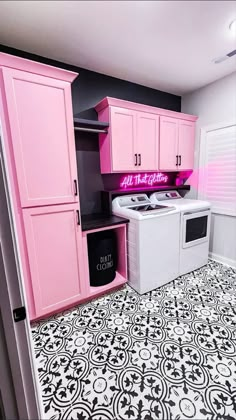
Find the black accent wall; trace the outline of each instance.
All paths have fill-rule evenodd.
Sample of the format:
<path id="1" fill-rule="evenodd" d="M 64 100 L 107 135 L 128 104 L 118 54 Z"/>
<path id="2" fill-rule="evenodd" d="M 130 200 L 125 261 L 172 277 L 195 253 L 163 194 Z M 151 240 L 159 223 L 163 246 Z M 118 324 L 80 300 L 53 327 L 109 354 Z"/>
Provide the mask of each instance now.
<path id="1" fill-rule="evenodd" d="M 80 76 L 72 83 L 72 91 L 73 113 L 84 118 L 93 119 L 97 119 L 97 115 L 93 107 L 102 99 L 107 96 L 113 97 L 167 109 L 179 112 L 181 111 L 181 97 L 126 81 L 64 63 L 12 48 L 0 44 L 0 51 L 17 56 L 73 71 L 78 72 Z M 98 142 L 98 135 L 85 133 L 76 132 L 75 136 L 76 140 L 76 149 L 80 190 L 81 210 L 82 214 L 96 213 L 101 211 L 100 191 L 104 188 L 104 184 L 103 179 L 100 173 L 100 168 Z"/>

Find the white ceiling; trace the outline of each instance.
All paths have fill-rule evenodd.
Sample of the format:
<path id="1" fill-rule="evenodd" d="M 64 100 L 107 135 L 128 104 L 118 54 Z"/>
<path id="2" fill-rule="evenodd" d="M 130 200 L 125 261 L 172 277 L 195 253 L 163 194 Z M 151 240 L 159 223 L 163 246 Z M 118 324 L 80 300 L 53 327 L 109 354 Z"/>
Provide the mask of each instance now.
<path id="1" fill-rule="evenodd" d="M 236 1 L 0 1 L 0 43 L 47 57 L 162 90 L 180 95 L 196 89 L 233 72 L 236 68 L 236 61 L 235 57 L 217 65 L 212 62 L 213 59 L 236 49 L 236 38 L 228 29 L 229 23 L 236 18 Z"/>

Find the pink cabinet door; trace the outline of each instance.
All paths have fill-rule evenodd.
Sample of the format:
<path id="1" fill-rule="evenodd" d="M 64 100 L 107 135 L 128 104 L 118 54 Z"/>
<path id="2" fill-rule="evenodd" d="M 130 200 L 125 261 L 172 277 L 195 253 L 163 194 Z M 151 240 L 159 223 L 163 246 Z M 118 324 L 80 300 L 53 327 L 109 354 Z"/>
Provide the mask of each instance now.
<path id="1" fill-rule="evenodd" d="M 12 142 L 12 146 L 17 175 L 21 203 L 21 207 L 29 207 L 62 203 L 70 203 L 77 202 L 78 198 L 75 194 L 75 180 L 77 183 L 77 175 L 75 151 L 72 108 L 70 83 L 8 68 L 2 69 Z"/>
<path id="2" fill-rule="evenodd" d="M 35 318 L 45 315 L 79 301 L 83 295 L 80 276 L 80 266 L 82 253 L 80 245 L 81 232 L 80 227 L 77 223 L 77 214 L 76 209 L 78 206 L 74 204 L 42 207 L 27 209 L 23 209 L 23 215 L 27 248 L 29 263 L 29 270 L 33 293 L 35 309 Z"/>
<path id="3" fill-rule="evenodd" d="M 153 114 L 142 112 L 137 112 L 136 123 L 136 148 L 138 155 L 138 165 L 137 170 L 143 171 L 156 170 L 158 169 L 159 153 L 159 146 L 158 148 L 159 140 L 159 117 Z"/>
<path id="4" fill-rule="evenodd" d="M 115 107 L 111 107 L 110 112 L 111 135 L 112 147 L 111 154 L 112 152 L 112 172 L 124 172 L 136 169 L 135 162 L 135 154 L 136 152 L 134 148 L 135 140 L 135 121 L 136 113 L 131 110 Z"/>
<path id="5" fill-rule="evenodd" d="M 186 170 L 193 169 L 194 165 L 194 154 L 195 132 L 195 123 L 190 121 L 183 120 L 179 120 L 179 145 L 178 149 L 179 159 L 179 170 Z"/>
<path id="6" fill-rule="evenodd" d="M 169 117 L 161 116 L 160 119 L 160 153 L 159 170 L 169 170 L 174 171 L 178 170 L 177 162 L 178 148 L 178 119 Z"/>

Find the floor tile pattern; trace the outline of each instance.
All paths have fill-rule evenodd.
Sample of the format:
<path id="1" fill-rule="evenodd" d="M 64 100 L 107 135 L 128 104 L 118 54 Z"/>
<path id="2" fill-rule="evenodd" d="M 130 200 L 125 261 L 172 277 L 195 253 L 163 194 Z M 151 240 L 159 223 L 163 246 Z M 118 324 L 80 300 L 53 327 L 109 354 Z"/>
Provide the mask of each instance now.
<path id="1" fill-rule="evenodd" d="M 32 329 L 37 365 L 44 407 L 45 419 L 108 420 L 188 420 L 236 420 L 236 271 L 230 268 L 209 260 L 209 265 L 179 278 L 160 288 L 141 296 L 128 286 L 120 290 L 32 325 Z"/>

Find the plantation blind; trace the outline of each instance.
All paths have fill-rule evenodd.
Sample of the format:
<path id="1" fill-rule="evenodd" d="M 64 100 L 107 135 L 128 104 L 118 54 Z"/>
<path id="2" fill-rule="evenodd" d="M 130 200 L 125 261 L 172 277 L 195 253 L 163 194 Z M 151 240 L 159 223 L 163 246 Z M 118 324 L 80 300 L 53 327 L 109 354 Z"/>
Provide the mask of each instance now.
<path id="1" fill-rule="evenodd" d="M 206 132 L 203 156 L 202 161 L 203 165 L 200 169 L 201 175 L 199 178 L 199 189 L 201 197 L 211 202 L 213 212 L 228 215 L 236 216 L 236 124 Z"/>

